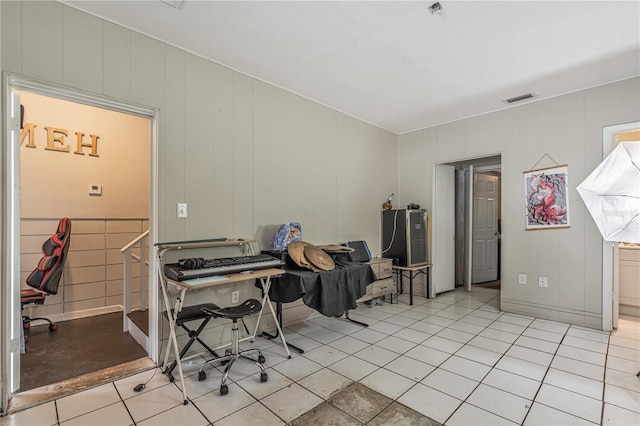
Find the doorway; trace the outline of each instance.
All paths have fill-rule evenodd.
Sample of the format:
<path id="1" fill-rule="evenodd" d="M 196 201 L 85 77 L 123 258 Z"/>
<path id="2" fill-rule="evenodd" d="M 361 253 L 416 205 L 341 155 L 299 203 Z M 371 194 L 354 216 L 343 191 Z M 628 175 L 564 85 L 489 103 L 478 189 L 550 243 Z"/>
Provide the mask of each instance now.
<path id="1" fill-rule="evenodd" d="M 44 303 L 53 317 L 70 325 L 65 331 L 72 329 L 71 322 L 103 319 L 122 309 L 114 290 L 118 285 L 106 279 L 113 259 L 124 244 L 117 242 L 122 235 L 111 237 L 112 241 L 101 249 L 92 245 L 99 238 L 107 239 L 114 223 L 131 225 L 126 213 L 112 214 L 99 205 L 103 199 L 113 206 L 115 184 L 109 180 L 109 175 L 119 175 L 117 167 L 108 166 L 100 174 L 92 172 L 105 167 L 106 152 L 113 149 L 115 137 L 103 137 L 100 141 L 100 132 L 94 131 L 104 117 L 88 114 L 85 123 L 76 128 L 58 121 L 66 119 L 76 120 L 83 112 L 71 111 L 71 106 L 98 111 L 111 117 L 118 115 L 144 121 L 146 153 L 142 160 L 145 165 L 145 213 L 138 218 L 144 221 L 150 232 L 149 247 L 157 240 L 157 204 L 156 193 L 157 171 L 156 148 L 157 110 L 126 104 L 35 82 L 7 74 L 5 81 L 6 121 L 3 156 L 9 166 L 3 169 L 3 185 L 13 189 L 4 200 L 11 214 L 2 214 L 3 229 L 9 230 L 2 235 L 3 245 L 10 249 L 3 253 L 3 274 L 10 277 L 10 291 L 5 291 L 1 300 L 3 311 L 8 313 L 2 327 L 2 376 L 9 379 L 2 383 L 2 410 L 6 410 L 9 398 L 15 393 L 22 390 L 20 374 L 22 370 L 20 348 L 22 327 L 19 292 L 25 276 L 33 268 L 29 263 L 34 254 L 23 251 L 31 244 L 42 244 L 40 233 L 51 235 L 55 229 L 47 226 L 52 219 L 64 216 L 73 217 L 71 247 L 84 248 L 83 252 L 69 258 L 63 279 L 68 279 L 69 288 Z M 45 102 L 57 102 L 65 107 L 53 107 L 54 112 L 65 112 L 38 123 L 30 123 L 30 111 L 35 111 L 35 107 L 25 105 L 26 100 L 39 98 Z M 30 144 L 31 153 L 40 151 L 39 156 L 48 156 L 44 163 L 50 167 L 30 163 L 29 170 L 20 167 L 25 160 L 20 142 L 21 132 L 25 139 L 23 145 Z M 149 274 L 149 318 L 157 318 L 157 295 L 155 274 Z M 77 198 L 66 203 L 67 211 L 52 203 L 56 198 L 55 190 L 64 191 L 57 194 L 59 199 L 72 193 L 76 182 L 80 181 L 81 190 L 75 192 Z M 152 343 L 147 355 L 157 361 L 157 323 L 149 321 L 149 336 Z M 36 345 L 36 338 L 60 338 L 64 333 L 57 334 L 61 329 L 36 337 L 38 325 L 34 325 L 31 343 L 34 352 L 42 351 L 42 345 Z M 45 173 L 39 179 L 41 186 L 35 193 L 39 199 L 34 202 L 32 182 L 34 170 Z M 64 156 L 74 160 L 101 159 L 89 165 L 62 165 Z M 44 359 L 49 359 L 51 365 L 60 365 L 54 354 L 39 354 Z M 47 207 L 45 213 L 38 213 L 36 203 L 40 201 Z M 103 280 L 96 279 L 96 269 L 105 270 Z M 111 191 L 111 198 L 94 192 L 97 186 L 102 192 Z M 20 131 L 28 123 L 31 127 L 31 136 Z M 152 256 L 149 260 L 150 270 L 155 269 L 155 260 Z M 123 124 L 116 121 L 107 124 L 117 128 Z M 103 265 L 96 265 L 96 259 L 104 256 Z M 95 230 L 95 224 L 105 223 L 103 229 Z M 69 206 L 76 206 L 71 213 L 67 213 Z M 84 357 L 91 359 L 91 355 L 84 352 Z M 95 175 L 100 182 L 91 181 Z M 128 204 L 131 197 L 123 197 Z M 122 313 L 115 316 L 121 321 Z M 131 154 L 126 151 L 122 155 L 126 156 Z"/>
<path id="2" fill-rule="evenodd" d="M 640 317 L 640 294 L 636 283 L 640 277 L 640 244 L 621 244 L 617 242 L 610 242 L 603 239 L 602 298 L 603 302 L 602 311 L 602 329 L 606 332 L 618 328 L 618 321 L 621 314 L 631 315 L 636 318 Z M 603 128 L 603 159 L 607 157 L 620 142 L 640 142 L 640 122 L 633 122 L 624 124 L 612 126 Z"/>
<path id="3" fill-rule="evenodd" d="M 501 155 L 493 156 L 435 165 L 432 203 L 433 217 L 432 221 L 433 237 L 433 277 L 432 296 L 464 285 L 470 292 L 473 286 L 495 289 L 500 289 L 501 213 Z"/>

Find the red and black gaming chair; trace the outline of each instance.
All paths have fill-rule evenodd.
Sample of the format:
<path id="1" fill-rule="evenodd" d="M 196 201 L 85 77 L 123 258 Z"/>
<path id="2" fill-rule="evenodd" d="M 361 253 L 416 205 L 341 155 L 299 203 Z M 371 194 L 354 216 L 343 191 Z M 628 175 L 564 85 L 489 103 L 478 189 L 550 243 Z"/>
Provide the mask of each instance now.
<path id="1" fill-rule="evenodd" d="M 42 246 L 43 257 L 39 261 L 37 266 L 26 279 L 26 283 L 36 290 L 31 289 L 21 290 L 21 307 L 30 304 L 42 305 L 49 294 L 53 295 L 57 293 L 59 284 L 63 270 L 70 244 L 71 222 L 70 218 L 62 218 L 58 225 L 57 232 L 47 239 Z M 57 329 L 57 325 L 46 318 L 33 318 L 23 315 L 23 328 L 30 328 L 30 322 L 34 320 L 43 320 L 49 322 L 49 330 L 53 331 Z"/>

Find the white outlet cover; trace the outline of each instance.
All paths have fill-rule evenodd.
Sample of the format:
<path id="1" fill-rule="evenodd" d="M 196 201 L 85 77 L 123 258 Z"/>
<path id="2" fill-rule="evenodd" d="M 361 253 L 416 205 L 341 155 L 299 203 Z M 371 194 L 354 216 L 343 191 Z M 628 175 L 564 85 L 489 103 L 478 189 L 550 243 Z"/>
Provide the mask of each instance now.
<path id="1" fill-rule="evenodd" d="M 187 204 L 185 203 L 177 203 L 177 218 L 187 218 Z"/>
<path id="2" fill-rule="evenodd" d="M 539 287 L 546 288 L 548 287 L 548 277 L 539 276 Z"/>
<path id="3" fill-rule="evenodd" d="M 522 273 L 519 273 L 518 276 L 518 283 L 521 284 L 526 284 L 527 282 L 527 275 Z"/>

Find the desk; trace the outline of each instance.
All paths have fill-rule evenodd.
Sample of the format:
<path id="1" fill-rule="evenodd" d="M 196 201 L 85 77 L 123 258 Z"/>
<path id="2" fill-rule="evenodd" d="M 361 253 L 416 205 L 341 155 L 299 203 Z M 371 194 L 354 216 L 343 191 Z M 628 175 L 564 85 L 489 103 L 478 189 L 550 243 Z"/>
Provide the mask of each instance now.
<path id="1" fill-rule="evenodd" d="M 188 404 L 181 363 L 184 358 L 180 360 L 180 350 L 178 346 L 176 332 L 176 324 L 177 315 L 182 309 L 187 291 L 191 289 L 200 289 L 213 286 L 229 284 L 255 279 L 259 280 L 263 289 L 264 293 L 262 300 L 262 308 L 259 314 L 253 334 L 239 341 L 253 340 L 255 339 L 260 322 L 265 306 L 268 306 L 275 321 L 277 330 L 282 334 L 280 326 L 269 297 L 269 292 L 272 277 L 282 275 L 286 271 L 279 269 L 271 268 L 244 273 L 234 274 L 223 276 L 228 279 L 224 281 L 215 281 L 207 282 L 193 286 L 185 282 L 170 280 L 165 277 L 160 279 L 166 311 L 173 314 L 168 315 L 170 328 L 169 343 L 176 360 L 184 398 L 184 405 Z M 168 287 L 169 285 L 174 286 L 179 292 L 172 311 Z M 165 356 L 163 366 L 163 370 L 167 367 L 170 352 L 168 347 Z M 284 335 L 281 336 L 282 343 L 290 359 L 291 358 Z M 212 349 L 214 350 L 219 349 L 229 345 L 227 344 Z"/>
<path id="2" fill-rule="evenodd" d="M 188 405 L 188 401 L 182 368 L 182 361 L 189 357 L 181 358 L 176 336 L 176 322 L 178 314 L 182 310 L 187 292 L 192 289 L 200 289 L 214 286 L 231 284 L 244 281 L 253 280 L 259 281 L 263 290 L 262 307 L 253 334 L 240 340 L 243 341 L 255 339 L 260 322 L 265 306 L 268 305 L 279 332 L 282 333 L 281 329 L 269 298 L 269 292 L 271 284 L 271 278 L 284 274 L 285 270 L 273 268 L 253 271 L 246 273 L 223 275 L 226 279 L 221 281 L 212 276 L 210 281 L 200 278 L 197 285 L 191 285 L 187 282 L 176 281 L 168 279 L 164 274 L 164 257 L 167 252 L 174 250 L 182 250 L 200 248 L 210 248 L 234 246 L 239 248 L 244 255 L 253 254 L 251 243 L 255 241 L 242 239 L 230 240 L 210 239 L 212 240 L 200 240 L 160 243 L 156 244 L 158 257 L 157 268 L 164 304 L 170 327 L 169 341 L 162 368 L 163 372 L 167 367 L 170 353 L 174 353 L 179 374 L 184 399 L 183 404 Z M 169 295 L 169 286 L 177 294 L 174 306 L 172 306 L 171 299 Z M 284 336 L 282 336 L 282 343 L 287 353 L 291 358 Z M 214 350 L 229 346 L 226 344 L 212 349 Z"/>
<path id="3" fill-rule="evenodd" d="M 410 305 L 413 305 L 413 279 L 416 275 L 423 274 L 426 276 L 426 297 L 429 298 L 429 294 L 430 280 L 429 270 L 432 264 L 423 264 L 425 265 L 407 266 L 409 267 L 395 265 L 392 267 L 398 275 L 399 277 L 400 293 L 403 293 L 403 277 L 405 273 L 409 273 L 408 274 L 410 289 Z"/>

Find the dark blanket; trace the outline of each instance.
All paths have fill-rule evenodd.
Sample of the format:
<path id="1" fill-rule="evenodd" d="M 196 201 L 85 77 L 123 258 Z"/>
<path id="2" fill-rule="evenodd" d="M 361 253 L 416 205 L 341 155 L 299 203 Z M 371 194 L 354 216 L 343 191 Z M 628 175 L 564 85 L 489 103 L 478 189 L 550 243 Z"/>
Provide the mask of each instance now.
<path id="1" fill-rule="evenodd" d="M 302 298 L 305 305 L 309 306 L 326 316 L 340 316 L 346 311 L 357 307 L 356 300 L 365 294 L 367 285 L 374 281 L 375 277 L 369 264 L 340 260 L 345 257 L 335 256 L 334 261 L 337 267 L 331 271 L 315 272 L 292 265 L 289 259 L 284 259 L 286 264 L 284 268 L 288 273 L 280 277 L 273 278 L 269 294 L 271 301 L 276 302 L 288 303 Z M 283 254 L 285 258 L 289 256 Z"/>

